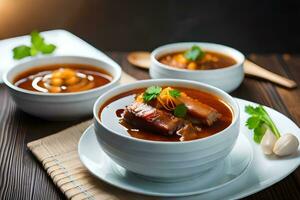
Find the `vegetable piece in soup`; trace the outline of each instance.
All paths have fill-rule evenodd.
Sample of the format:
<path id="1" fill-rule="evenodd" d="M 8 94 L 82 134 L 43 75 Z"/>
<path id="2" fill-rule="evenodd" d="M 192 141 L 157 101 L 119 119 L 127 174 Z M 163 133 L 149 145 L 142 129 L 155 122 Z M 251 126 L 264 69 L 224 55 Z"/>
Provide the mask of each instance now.
<path id="1" fill-rule="evenodd" d="M 51 65 L 38 67 L 31 69 L 20 74 L 15 78 L 14 83 L 17 86 L 24 89 L 38 92 L 47 93 L 63 93 L 78 92 L 88 90 L 102 86 L 111 82 L 112 78 L 107 72 L 96 67 L 87 65 L 79 64 L 57 64 Z"/>
<path id="2" fill-rule="evenodd" d="M 226 55 L 220 53 L 209 51 L 203 51 L 200 47 L 196 46 L 194 46 L 184 52 L 177 52 L 165 55 L 160 58 L 159 57 L 159 62 L 174 68 L 192 70 L 207 70 L 223 68 L 231 66 L 237 63 L 236 62 L 233 58 L 232 58 Z"/>

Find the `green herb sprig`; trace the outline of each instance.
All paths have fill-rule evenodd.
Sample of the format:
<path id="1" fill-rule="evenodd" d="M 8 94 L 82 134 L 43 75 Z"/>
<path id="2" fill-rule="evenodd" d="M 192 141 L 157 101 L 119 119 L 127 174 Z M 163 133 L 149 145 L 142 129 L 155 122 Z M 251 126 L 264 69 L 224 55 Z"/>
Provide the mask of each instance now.
<path id="1" fill-rule="evenodd" d="M 170 96 L 172 96 L 174 98 L 180 97 L 181 94 L 179 90 L 173 89 L 169 91 Z"/>
<path id="2" fill-rule="evenodd" d="M 178 117 L 183 118 L 186 116 L 187 112 L 187 106 L 186 108 L 185 104 L 180 104 L 176 106 L 174 110 L 174 116 Z"/>
<path id="3" fill-rule="evenodd" d="M 56 48 L 57 47 L 53 44 L 47 44 L 44 39 L 40 34 L 40 33 L 36 31 L 34 31 L 30 33 L 31 38 L 31 46 L 22 45 L 18 46 L 13 49 L 13 58 L 17 60 L 19 60 L 23 58 L 31 56 L 35 56 L 39 53 L 45 54 L 49 54 L 53 53 Z"/>
<path id="4" fill-rule="evenodd" d="M 191 61 L 195 61 L 203 58 L 205 54 L 205 53 L 199 46 L 195 45 L 194 44 L 191 48 L 186 51 L 185 50 L 184 56 L 187 60 Z"/>
<path id="5" fill-rule="evenodd" d="M 144 93 L 143 96 L 143 100 L 146 102 L 148 102 L 154 99 L 159 95 L 162 90 L 162 88 L 158 86 L 150 86 L 152 87 L 148 87 Z"/>
<path id="6" fill-rule="evenodd" d="M 253 138 L 255 142 L 260 143 L 265 133 L 267 128 L 270 128 L 272 132 L 273 132 L 277 139 L 281 137 L 280 133 L 275 124 L 263 106 L 259 105 L 260 106 L 254 107 L 249 105 L 245 107 L 245 112 L 249 114 L 250 116 L 246 122 L 246 126 L 251 130 L 254 130 L 254 133 Z"/>

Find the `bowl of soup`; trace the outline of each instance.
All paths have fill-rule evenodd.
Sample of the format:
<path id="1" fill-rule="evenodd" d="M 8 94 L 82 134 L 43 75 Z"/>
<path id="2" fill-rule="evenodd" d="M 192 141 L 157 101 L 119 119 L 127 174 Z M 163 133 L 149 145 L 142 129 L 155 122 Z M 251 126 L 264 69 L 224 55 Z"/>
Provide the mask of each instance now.
<path id="1" fill-rule="evenodd" d="M 39 58 L 19 63 L 5 73 L 3 77 L 4 83 L 8 86 L 9 92 L 19 108 L 25 112 L 35 116 L 50 120 L 72 120 L 87 116 L 92 114 L 93 105 L 97 98 L 106 91 L 118 85 L 121 75 L 121 68 L 116 64 L 110 64 L 101 60 L 87 57 L 73 56 L 53 56 Z"/>
<path id="2" fill-rule="evenodd" d="M 221 90 L 209 85 L 193 81 L 166 79 L 146 80 L 117 87 L 103 94 L 96 102 L 94 106 L 94 127 L 99 143 L 108 156 L 121 166 L 131 172 L 152 180 L 163 181 L 176 181 L 200 175 L 221 164 L 232 149 L 237 139 L 239 132 L 239 109 L 233 98 L 228 94 Z"/>
<path id="3" fill-rule="evenodd" d="M 227 46 L 211 43 L 189 42 L 185 42 L 183 43 L 175 43 L 162 46 L 154 50 L 151 54 L 150 76 L 153 78 L 170 78 L 192 80 L 208 84 L 219 88 L 227 92 L 230 92 L 236 89 L 241 83 L 244 77 L 243 65 L 244 61 L 244 55 L 237 50 Z"/>

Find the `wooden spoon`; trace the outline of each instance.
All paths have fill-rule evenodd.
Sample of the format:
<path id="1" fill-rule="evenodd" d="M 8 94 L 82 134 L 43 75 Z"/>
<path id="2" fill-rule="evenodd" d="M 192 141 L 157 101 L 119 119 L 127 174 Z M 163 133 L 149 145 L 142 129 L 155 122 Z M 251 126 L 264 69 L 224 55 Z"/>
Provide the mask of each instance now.
<path id="1" fill-rule="evenodd" d="M 267 70 L 263 68 L 248 60 L 245 60 L 244 65 L 244 70 L 246 75 L 265 79 L 266 80 L 270 81 L 279 85 L 289 88 L 293 88 L 297 87 L 297 85 L 295 81 L 286 78 L 274 73 Z M 127 58 L 129 62 L 130 63 L 135 66 L 145 69 L 149 69 L 150 65 L 150 54 L 149 52 L 141 51 L 137 51 L 129 54 Z"/>
<path id="2" fill-rule="evenodd" d="M 246 75 L 253 76 L 265 79 L 282 86 L 289 88 L 295 88 L 297 85 L 295 81 L 291 80 L 274 73 L 267 70 L 263 68 L 248 60 L 245 60 L 244 65 L 244 70 Z"/>

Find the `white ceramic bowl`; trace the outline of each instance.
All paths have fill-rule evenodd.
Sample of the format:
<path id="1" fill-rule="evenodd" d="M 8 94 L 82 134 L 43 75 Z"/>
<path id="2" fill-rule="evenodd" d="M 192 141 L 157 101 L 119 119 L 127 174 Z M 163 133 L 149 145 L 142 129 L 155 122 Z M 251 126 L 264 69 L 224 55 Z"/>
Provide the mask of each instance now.
<path id="1" fill-rule="evenodd" d="M 92 114 L 93 105 L 97 98 L 106 91 L 118 85 L 121 77 L 121 68 L 117 65 L 112 65 L 100 60 L 88 57 L 72 56 L 53 56 L 49 57 L 45 57 L 33 59 L 18 64 L 6 72 L 3 77 L 4 82 L 8 87 L 10 93 L 18 107 L 25 112 L 49 120 L 71 120 L 80 118 Z M 59 63 L 68 64 L 66 63 L 87 64 L 103 69 L 112 75 L 113 79 L 111 82 L 101 87 L 81 92 L 67 93 L 44 93 L 31 91 L 20 88 L 14 85 L 12 81 L 19 74 L 27 70 L 40 66 L 52 64 L 61 64 Z"/>
<path id="2" fill-rule="evenodd" d="M 192 81 L 168 79 L 156 79 L 141 81 L 117 87 L 103 94 L 96 102 L 94 106 L 94 126 L 98 141 L 103 149 L 116 163 L 130 171 L 140 175 L 145 176 L 151 179 L 162 181 L 169 181 L 183 179 L 200 174 L 205 171 L 221 163 L 230 152 L 236 142 L 239 131 L 239 109 L 237 104 L 231 96 L 221 90 L 203 83 Z M 177 86 L 198 89 L 211 93 L 219 97 L 229 105 L 233 111 L 233 120 L 230 126 L 215 135 L 205 138 L 191 141 L 179 142 L 171 142 L 151 141 L 139 139 L 117 132 L 111 127 L 114 122 L 103 124 L 98 115 L 99 110 L 106 101 L 115 96 L 124 92 L 139 88 L 144 88 L 152 85 Z"/>
<path id="3" fill-rule="evenodd" d="M 189 42 L 185 42 L 181 43 L 177 43 L 165 45 L 158 48 L 154 50 L 151 54 L 151 59 L 150 74 L 151 78 L 158 79 L 163 78 L 182 79 L 198 81 L 204 83 L 217 87 L 227 92 L 230 92 L 234 90 L 240 85 L 243 80 L 244 76 L 243 64 L 245 59 L 242 53 L 232 48 L 223 45 L 211 43 Z M 229 56 L 236 60 L 236 64 L 229 67 L 217 69 L 209 70 L 192 70 L 178 69 L 161 63 L 157 60 L 164 55 L 171 53 L 177 52 L 184 51 L 192 47 L 194 45 L 198 45 L 204 50 L 216 52 Z"/>

